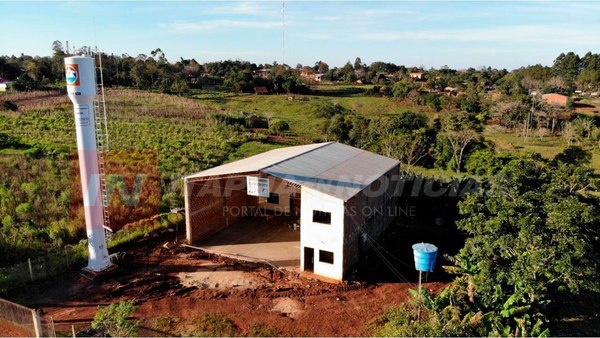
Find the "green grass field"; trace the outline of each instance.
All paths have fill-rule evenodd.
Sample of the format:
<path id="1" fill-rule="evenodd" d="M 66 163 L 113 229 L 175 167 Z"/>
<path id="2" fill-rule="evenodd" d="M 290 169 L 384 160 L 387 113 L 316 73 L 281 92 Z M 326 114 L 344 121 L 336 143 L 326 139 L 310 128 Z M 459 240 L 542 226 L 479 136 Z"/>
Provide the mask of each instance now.
<path id="1" fill-rule="evenodd" d="M 235 113 L 244 112 L 286 120 L 290 125 L 293 134 L 297 135 L 303 143 L 309 142 L 321 136 L 323 127 L 325 123 L 325 119 L 317 117 L 318 109 L 324 105 L 338 105 L 362 115 L 369 116 L 396 114 L 411 109 L 398 103 L 396 99 L 385 97 L 373 97 L 358 93 L 350 94 L 344 94 L 344 86 L 325 86 L 321 86 L 311 95 L 266 95 L 244 94 L 228 94 L 211 91 L 201 91 L 194 93 L 193 98 L 208 106 L 214 107 L 218 111 Z"/>
<path id="2" fill-rule="evenodd" d="M 434 113 L 427 108 L 407 106 L 395 99 L 387 97 L 368 96 L 364 93 L 372 86 L 326 84 L 313 86 L 309 95 L 271 95 L 235 94 L 219 92 L 197 91 L 193 97 L 205 105 L 217 111 L 231 113 L 245 112 L 276 119 L 282 119 L 289 122 L 292 136 L 289 142 L 269 144 L 254 142 L 241 146 L 235 153 L 230 155 L 229 160 L 236 159 L 276 147 L 291 144 L 307 143 L 324 140 L 323 131 L 326 119 L 317 117 L 318 110 L 324 105 L 339 105 L 366 117 L 397 114 L 409 110 L 418 110 L 426 113 L 431 119 L 442 113 Z M 567 147 L 567 141 L 560 136 L 546 136 L 541 139 L 533 131 L 531 136 L 525 138 L 514 132 L 491 125 L 483 133 L 484 137 L 495 144 L 497 151 L 507 153 L 538 153 L 546 158 L 551 159 Z M 448 178 L 455 177 L 454 173 L 436 169 L 412 168 L 413 171 L 423 174 Z M 600 98 L 580 100 L 584 104 L 589 105 L 585 113 L 589 115 L 598 115 L 594 112 L 600 108 Z M 591 149 L 593 154 L 592 165 L 600 174 L 600 152 L 596 149 Z"/>
<path id="3" fill-rule="evenodd" d="M 494 142 L 496 149 L 500 152 L 507 152 L 512 153 L 516 152 L 521 153 L 538 153 L 546 158 L 552 158 L 555 156 L 567 147 L 567 141 L 559 136 L 546 136 L 541 139 L 534 135 L 527 138 L 515 133 L 507 133 L 506 131 L 491 127 L 487 127 L 483 134 L 486 139 Z"/>

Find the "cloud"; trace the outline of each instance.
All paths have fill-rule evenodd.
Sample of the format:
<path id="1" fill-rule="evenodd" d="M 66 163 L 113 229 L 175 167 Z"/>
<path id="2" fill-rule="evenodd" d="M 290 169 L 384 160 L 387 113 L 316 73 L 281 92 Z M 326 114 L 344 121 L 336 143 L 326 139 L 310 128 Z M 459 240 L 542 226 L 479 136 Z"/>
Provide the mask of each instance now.
<path id="1" fill-rule="evenodd" d="M 381 41 L 390 41 L 413 40 L 436 41 L 479 42 L 537 43 L 573 45 L 572 44 L 595 46 L 599 44 L 599 41 L 591 31 L 588 32 L 555 26 L 518 25 L 501 27 L 471 29 L 425 30 L 413 32 L 397 32 L 387 31 L 358 34 L 358 39 L 362 40 Z"/>
<path id="2" fill-rule="evenodd" d="M 260 16 L 276 16 L 280 15 L 280 8 L 279 4 L 274 3 L 268 4 L 269 3 L 247 2 L 240 2 L 238 3 L 231 3 L 226 5 L 222 5 L 210 8 L 204 11 L 207 14 L 239 15 Z"/>
<path id="3" fill-rule="evenodd" d="M 238 20 L 209 20 L 209 21 L 190 23 L 183 23 L 161 24 L 159 26 L 166 29 L 178 32 L 192 32 L 209 30 L 233 28 L 254 29 L 268 29 L 281 28 L 282 24 L 280 21 L 260 21 Z"/>
<path id="4" fill-rule="evenodd" d="M 600 5 L 592 2 L 587 3 L 577 2 L 564 2 L 545 2 L 529 4 L 518 4 L 515 9 L 522 13 L 528 13 L 532 14 L 549 13 L 561 15 L 583 15 L 600 11 Z"/>
<path id="5" fill-rule="evenodd" d="M 321 16 L 319 17 L 315 17 L 314 20 L 317 21 L 321 21 L 334 22 L 339 21 L 343 19 L 341 16 Z"/>
<path id="6" fill-rule="evenodd" d="M 385 9 L 369 9 L 361 12 L 361 14 L 367 16 L 371 17 L 392 16 L 412 15 L 418 13 L 416 12 L 411 10 L 407 10 Z"/>
<path id="7" fill-rule="evenodd" d="M 332 40 L 333 38 L 334 37 L 330 34 L 324 33 L 304 33 L 300 34 L 294 34 L 294 37 L 315 40 Z"/>
<path id="8" fill-rule="evenodd" d="M 200 50 L 194 52 L 206 58 L 219 59 L 241 59 L 264 58 L 276 58 L 280 56 L 275 53 L 270 52 L 263 50 L 247 50 L 243 51 L 235 50 L 237 51 L 227 50 Z"/>

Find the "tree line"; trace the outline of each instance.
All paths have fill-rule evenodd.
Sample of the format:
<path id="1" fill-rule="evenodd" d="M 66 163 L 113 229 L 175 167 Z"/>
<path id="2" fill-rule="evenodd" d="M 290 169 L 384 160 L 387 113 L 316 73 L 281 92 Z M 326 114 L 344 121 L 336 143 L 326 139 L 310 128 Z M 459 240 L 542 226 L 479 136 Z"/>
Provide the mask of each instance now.
<path id="1" fill-rule="evenodd" d="M 415 87 L 410 73 L 423 73 L 418 87 L 428 91 L 442 91 L 448 87 L 463 91 L 468 89 L 468 83 L 474 83 L 481 90 L 497 89 L 508 95 L 526 95 L 535 88 L 545 92 L 558 92 L 569 95 L 576 90 L 587 91 L 599 90 L 600 84 L 600 55 L 589 52 L 581 57 L 573 52 L 561 53 L 550 67 L 538 65 L 524 67 L 510 72 L 505 69 L 496 69 L 482 67 L 478 69 L 470 68 L 459 71 L 446 66 L 427 70 L 422 67 L 409 67 L 388 62 L 377 61 L 367 65 L 358 56 L 353 63 L 349 61 L 341 67 L 331 67 L 325 62 L 320 60 L 311 65 L 298 64 L 294 67 L 284 64 L 259 64 L 238 60 L 227 60 L 202 64 L 194 58 L 170 62 L 159 47 L 148 54 L 128 55 L 101 53 L 105 86 L 121 86 L 166 92 L 182 93 L 191 88 L 200 88 L 218 85 L 236 92 L 252 92 L 256 86 L 264 86 L 276 93 L 301 93 L 309 90 L 304 84 L 309 83 L 313 74 L 320 74 L 320 80 L 347 83 L 367 83 L 385 86 L 381 92 L 391 95 L 403 97 L 409 94 Z M 14 88 L 18 90 L 31 90 L 54 86 L 61 87 L 64 81 L 63 58 L 69 54 L 60 41 L 53 41 L 51 56 L 0 56 L 0 77 L 14 81 Z M 526 77 L 532 80 L 523 82 Z"/>

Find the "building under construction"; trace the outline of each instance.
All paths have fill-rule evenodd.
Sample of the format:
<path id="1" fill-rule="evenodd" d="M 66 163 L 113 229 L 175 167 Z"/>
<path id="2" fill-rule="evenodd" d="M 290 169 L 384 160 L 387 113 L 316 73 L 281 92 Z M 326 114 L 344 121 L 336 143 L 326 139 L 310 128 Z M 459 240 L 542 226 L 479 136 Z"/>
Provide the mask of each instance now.
<path id="1" fill-rule="evenodd" d="M 399 162 L 370 152 L 334 142 L 329 142 L 276 149 L 184 177 L 185 189 L 186 233 L 188 243 L 219 253 L 267 261 L 275 265 L 299 268 L 304 271 L 336 280 L 343 280 L 366 249 L 370 240 L 379 238 L 393 221 Z"/>

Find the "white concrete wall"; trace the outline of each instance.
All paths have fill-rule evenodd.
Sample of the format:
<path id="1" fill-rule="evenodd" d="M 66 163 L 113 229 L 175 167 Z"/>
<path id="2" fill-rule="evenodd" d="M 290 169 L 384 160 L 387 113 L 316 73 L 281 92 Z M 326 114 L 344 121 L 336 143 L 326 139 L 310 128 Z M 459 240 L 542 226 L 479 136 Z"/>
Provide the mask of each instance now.
<path id="1" fill-rule="evenodd" d="M 184 192 L 183 190 L 184 198 L 185 217 L 186 233 L 186 240 L 188 244 L 192 244 L 193 240 L 192 239 L 192 230 L 190 220 L 190 200 L 188 183 L 186 179 L 184 179 Z"/>
<path id="2" fill-rule="evenodd" d="M 319 275 L 338 280 L 342 280 L 343 276 L 343 242 L 344 220 L 344 201 L 302 186 L 301 191 L 301 269 L 304 270 L 304 248 L 309 247 L 314 249 L 314 273 Z M 331 213 L 331 224 L 313 223 L 313 210 L 317 210 Z M 323 250 L 333 252 L 334 256 L 334 264 L 319 262 L 319 250 Z"/>

